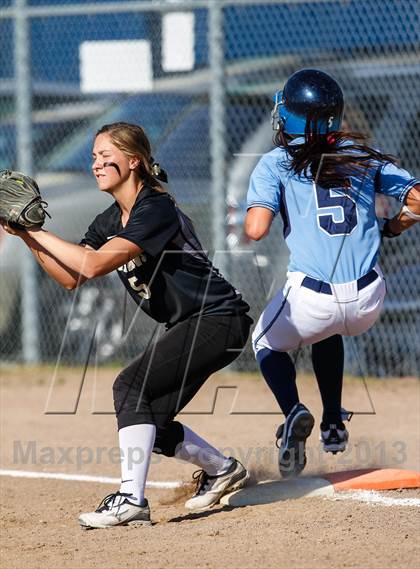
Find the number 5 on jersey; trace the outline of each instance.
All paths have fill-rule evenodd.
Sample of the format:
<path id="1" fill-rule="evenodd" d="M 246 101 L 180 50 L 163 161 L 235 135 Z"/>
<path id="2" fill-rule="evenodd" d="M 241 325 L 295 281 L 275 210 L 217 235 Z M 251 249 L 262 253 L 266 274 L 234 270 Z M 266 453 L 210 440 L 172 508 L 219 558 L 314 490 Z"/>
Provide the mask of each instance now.
<path id="1" fill-rule="evenodd" d="M 146 300 L 150 299 L 151 297 L 151 291 L 147 284 L 141 283 L 140 285 L 136 276 L 133 276 L 128 278 L 129 283 L 132 289 L 137 292 L 138 295 L 142 298 Z"/>
<path id="2" fill-rule="evenodd" d="M 337 190 L 327 189 L 317 186 L 314 181 L 313 185 L 317 208 L 317 215 L 318 225 L 322 231 L 332 236 L 340 236 L 352 233 L 356 227 L 358 222 L 358 215 L 355 201 L 352 197 Z"/>

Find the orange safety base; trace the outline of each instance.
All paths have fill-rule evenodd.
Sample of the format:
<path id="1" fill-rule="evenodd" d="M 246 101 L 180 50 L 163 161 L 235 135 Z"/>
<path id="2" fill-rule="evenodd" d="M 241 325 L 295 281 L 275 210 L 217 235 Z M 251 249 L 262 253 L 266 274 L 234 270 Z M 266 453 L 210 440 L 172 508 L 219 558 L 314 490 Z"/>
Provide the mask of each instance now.
<path id="1" fill-rule="evenodd" d="M 361 489 L 366 490 L 390 490 L 404 488 L 420 488 L 420 472 L 408 470 L 387 468 L 383 469 L 370 469 L 346 471 L 322 475 L 334 486 L 334 491 L 340 491 L 357 490 Z"/>

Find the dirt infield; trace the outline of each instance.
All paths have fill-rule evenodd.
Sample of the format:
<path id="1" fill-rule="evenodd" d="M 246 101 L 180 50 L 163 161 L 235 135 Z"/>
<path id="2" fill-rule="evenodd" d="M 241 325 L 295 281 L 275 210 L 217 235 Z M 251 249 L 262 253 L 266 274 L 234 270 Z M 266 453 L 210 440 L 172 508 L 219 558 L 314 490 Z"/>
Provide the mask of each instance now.
<path id="1" fill-rule="evenodd" d="M 413 506 L 385 506 L 352 501 L 334 501 L 321 498 L 307 498 L 242 508 L 218 507 L 206 513 L 191 515 L 184 510 L 183 503 L 192 490 L 192 486 L 174 490 L 147 490 L 154 524 L 148 528 L 127 527 L 81 532 L 76 521 L 78 512 L 94 509 L 104 495 L 114 490 L 115 486 L 96 483 L 38 479 L 19 479 L 0 476 L 1 502 L 1 568 L 115 568 L 173 568 L 200 567 L 265 568 L 290 566 L 294 569 L 335 567 L 356 568 L 418 567 L 420 508 Z M 46 367 L 30 371 L 11 367 L 2 372 L 1 395 L 1 469 L 70 473 L 119 477 L 115 420 L 112 414 L 111 385 L 116 372 L 110 368 L 86 377 L 76 414 L 72 413 L 80 385 L 80 371 L 60 370 L 53 393 L 48 400 L 52 370 Z M 420 470 L 420 405 L 418 383 L 416 379 L 372 380 L 367 381 L 370 400 L 362 381 L 348 378 L 345 385 L 345 407 L 363 413 L 370 413 L 372 401 L 376 414 L 356 414 L 349 426 L 352 445 L 347 453 L 333 457 L 320 452 L 317 428 L 309 439 L 307 475 L 375 466 L 384 466 Z M 282 417 L 275 413 L 276 408 L 263 382 L 254 375 L 218 374 L 209 381 L 180 419 L 229 454 L 234 454 L 250 468 L 255 480 L 278 478 L 273 434 Z M 195 468 L 171 459 L 155 457 L 149 475 L 151 481 L 188 481 Z M 301 397 L 319 419 L 320 403 L 313 378 L 299 378 Z M 419 491 L 395 491 L 385 495 L 399 497 L 420 497 Z"/>

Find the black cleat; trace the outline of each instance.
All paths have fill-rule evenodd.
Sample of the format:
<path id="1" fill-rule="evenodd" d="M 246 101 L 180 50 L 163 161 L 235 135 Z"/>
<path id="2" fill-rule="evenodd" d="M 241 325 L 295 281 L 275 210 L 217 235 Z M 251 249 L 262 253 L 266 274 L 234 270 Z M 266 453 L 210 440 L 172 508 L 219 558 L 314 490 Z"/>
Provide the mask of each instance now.
<path id="1" fill-rule="evenodd" d="M 277 440 L 281 439 L 281 443 L 279 447 L 279 468 L 281 476 L 285 478 L 290 478 L 299 475 L 306 465 L 306 458 L 305 447 L 306 439 L 310 436 L 314 423 L 314 418 L 307 408 L 302 404 L 298 402 L 293 408 L 287 417 L 285 423 L 278 428 L 276 435 Z"/>
<path id="2" fill-rule="evenodd" d="M 325 423 L 321 423 L 320 441 L 323 443 L 323 448 L 325 452 L 330 452 L 334 454 L 338 452 L 344 452 L 347 446 L 348 441 L 349 437 L 348 431 L 343 423 L 329 424 Z"/>

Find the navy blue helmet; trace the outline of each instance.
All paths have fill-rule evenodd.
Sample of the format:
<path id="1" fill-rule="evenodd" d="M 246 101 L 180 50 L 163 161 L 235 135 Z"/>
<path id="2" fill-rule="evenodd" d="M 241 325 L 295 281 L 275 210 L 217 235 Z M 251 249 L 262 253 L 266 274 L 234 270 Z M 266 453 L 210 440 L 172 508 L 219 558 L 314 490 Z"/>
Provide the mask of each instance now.
<path id="1" fill-rule="evenodd" d="M 344 99 L 342 89 L 335 79 L 326 73 L 315 69 L 303 69 L 293 74 L 287 81 L 282 91 L 275 92 L 274 100 L 275 104 L 272 113 L 272 123 L 275 130 L 282 126 L 284 132 L 291 135 L 305 135 L 307 120 L 311 131 L 318 134 L 325 134 L 339 130 L 341 125 L 344 107 Z"/>

